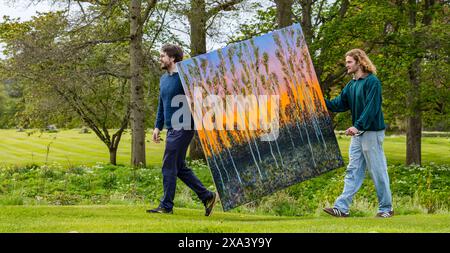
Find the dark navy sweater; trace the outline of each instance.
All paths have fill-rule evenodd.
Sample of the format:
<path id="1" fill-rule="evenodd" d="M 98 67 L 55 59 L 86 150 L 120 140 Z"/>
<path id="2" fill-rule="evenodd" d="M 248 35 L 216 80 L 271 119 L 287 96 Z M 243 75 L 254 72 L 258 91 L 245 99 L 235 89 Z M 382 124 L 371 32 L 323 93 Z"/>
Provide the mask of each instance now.
<path id="1" fill-rule="evenodd" d="M 185 95 L 183 87 L 178 73 L 175 72 L 171 74 L 166 73 L 161 76 L 160 81 L 160 93 L 159 97 L 157 117 L 155 123 L 155 127 L 162 130 L 165 124 L 167 129 L 176 128 L 176 126 L 172 126 L 171 120 L 174 113 L 179 109 L 184 106 L 185 112 L 191 116 L 189 109 L 185 96 L 182 104 L 176 103 L 176 106 L 172 107 L 171 104 L 173 98 L 178 95 Z M 179 121 L 183 123 L 183 117 L 181 116 Z M 193 123 L 192 115 L 191 118 L 191 127 Z M 176 122 L 178 122 L 178 118 L 177 116 Z"/>

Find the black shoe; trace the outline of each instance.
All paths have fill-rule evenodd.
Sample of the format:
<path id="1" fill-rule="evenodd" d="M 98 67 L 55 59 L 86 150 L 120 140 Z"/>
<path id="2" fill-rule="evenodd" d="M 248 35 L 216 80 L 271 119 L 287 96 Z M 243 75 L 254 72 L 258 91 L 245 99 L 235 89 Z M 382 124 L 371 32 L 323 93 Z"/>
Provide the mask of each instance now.
<path id="1" fill-rule="evenodd" d="M 212 213 L 214 207 L 218 201 L 219 200 L 219 196 L 217 192 L 214 192 L 212 197 L 208 200 L 205 203 L 205 216 L 210 216 Z"/>
<path id="2" fill-rule="evenodd" d="M 329 214 L 336 217 L 347 217 L 350 215 L 347 213 L 345 213 L 336 208 L 325 208 L 322 210 Z"/>
<path id="3" fill-rule="evenodd" d="M 161 207 L 156 207 L 158 208 L 146 210 L 147 213 L 156 213 L 169 214 L 173 214 L 173 210 L 169 210 L 165 208 Z"/>
<path id="4" fill-rule="evenodd" d="M 389 218 L 393 216 L 394 216 L 394 211 L 390 210 L 392 211 L 386 212 L 381 212 L 377 213 L 376 217 L 379 218 Z"/>

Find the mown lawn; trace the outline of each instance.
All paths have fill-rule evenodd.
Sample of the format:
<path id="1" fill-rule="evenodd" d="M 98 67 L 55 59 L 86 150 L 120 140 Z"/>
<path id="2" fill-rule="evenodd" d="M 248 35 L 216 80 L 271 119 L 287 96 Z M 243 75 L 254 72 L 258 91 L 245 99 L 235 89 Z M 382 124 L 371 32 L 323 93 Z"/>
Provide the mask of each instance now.
<path id="1" fill-rule="evenodd" d="M 312 232 L 339 232 L 344 233 L 363 232 L 383 232 L 402 233 L 427 232 L 450 233 L 450 214 L 424 214 L 395 216 L 389 219 L 382 219 L 370 217 L 335 218 L 322 213 L 316 217 L 290 217 L 251 215 L 236 213 L 227 213 L 215 211 L 211 217 L 204 217 L 202 209 L 192 209 L 176 208 L 174 215 L 148 214 L 144 211 L 149 206 L 123 205 L 92 206 L 1 206 L 0 211 L 0 232 L 57 232 L 61 233 L 72 232 L 163 232 L 200 233 L 222 233 L 226 232 L 241 233 Z"/>
<path id="2" fill-rule="evenodd" d="M 450 164 L 450 138 L 446 137 L 422 137 L 422 161 L 425 165 L 432 162 L 438 164 Z M 406 156 L 406 136 L 386 136 L 384 143 L 384 149 L 388 164 L 405 164 Z M 337 136 L 339 146 L 343 157 L 346 163 L 348 160 L 348 151 L 350 143 L 350 137 L 342 136 Z"/>
<path id="3" fill-rule="evenodd" d="M 257 214 L 245 211 L 221 212 L 219 207 L 212 217 L 203 217 L 203 209 L 190 209 L 181 207 L 201 207 L 195 204 L 190 205 L 192 196 L 191 191 L 177 193 L 178 200 L 174 215 L 149 215 L 144 210 L 150 207 L 139 204 L 131 204 L 111 205 L 116 203 L 85 205 L 50 205 L 46 202 L 38 205 L 31 204 L 17 205 L 15 201 L 6 201 L 0 208 L 0 232 L 168 232 L 253 232 L 257 233 L 276 232 L 415 232 L 441 232 L 450 233 L 450 213 L 441 208 L 437 214 L 426 214 L 422 212 L 409 212 L 419 204 L 399 204 L 399 214 L 390 219 L 375 219 L 368 207 L 357 208 L 352 218 L 340 219 L 328 216 L 320 211 L 309 210 L 305 216 L 274 216 L 264 212 Z M 82 165 L 92 166 L 99 162 L 109 163 L 108 152 L 104 144 L 93 134 L 81 134 L 76 130 L 65 130 L 58 133 L 35 133 L 30 135 L 25 132 L 17 132 L 13 130 L 0 130 L 0 168 L 5 166 L 18 167 L 32 163 L 40 165 L 56 163 L 61 164 L 61 170 L 66 171 L 65 166 Z M 422 145 L 423 163 L 450 164 L 450 137 L 424 137 Z M 405 136 L 387 136 L 384 147 L 389 165 L 405 163 Z M 18 192 L 14 191 L 11 196 L 6 193 L 10 184 L 6 184 L 4 199 L 18 199 L 25 203 L 24 196 L 36 197 L 30 191 L 38 191 L 47 177 L 60 175 L 64 179 L 63 172 L 55 172 L 43 176 L 28 187 L 20 186 L 21 182 L 13 181 L 13 187 L 18 187 Z M 147 133 L 147 162 L 149 166 L 160 167 L 165 143 L 155 144 L 149 141 L 151 134 Z M 286 208 L 286 202 L 289 208 L 279 214 L 291 213 L 292 205 L 302 207 L 307 196 L 294 201 L 292 196 L 285 193 L 275 198 L 270 208 Z M 102 185 L 106 182 L 111 184 L 127 177 L 127 171 L 123 169 L 106 170 L 96 182 Z M 126 133 L 123 137 L 118 152 L 118 164 L 129 165 L 130 153 L 130 134 Z M 348 159 L 349 137 L 338 136 L 339 145 L 346 164 Z M 434 175 L 419 173 L 414 169 L 414 181 L 434 179 L 433 185 L 442 181 Z M 433 201 L 437 194 L 445 189 L 427 188 L 425 200 Z M 29 168 L 13 175 L 11 180 L 36 173 Z M 197 171 L 203 180 L 212 184 L 208 169 Z M 54 196 L 57 200 L 72 197 L 65 189 Z M 68 174 L 73 183 L 82 182 L 74 171 Z M 403 180 L 410 179 L 396 170 L 393 178 L 402 176 Z M 309 193 L 308 189 L 296 188 L 302 196 Z M 102 189 L 94 188 L 92 194 L 102 194 Z M 331 195 L 336 197 L 339 193 L 330 188 Z M 53 186 L 59 189 L 55 181 L 47 187 Z M 117 171 L 117 177 L 111 177 L 113 171 Z M 157 177 L 151 173 L 161 173 L 151 170 L 149 175 Z M 361 190 L 359 197 L 363 197 L 365 191 Z M 400 182 L 396 182 L 395 186 L 401 188 Z M 161 190 L 158 184 L 150 184 Z M 372 188 L 370 196 L 375 196 Z M 394 191 L 399 194 L 400 188 Z M 321 201 L 319 207 L 324 205 Z M 159 179 L 154 181 L 161 183 Z M 37 192 L 38 195 L 45 192 Z M 411 195 L 412 200 L 416 199 Z"/>
<path id="4" fill-rule="evenodd" d="M 75 165 L 94 165 L 99 162 L 102 163 L 109 163 L 109 152 L 106 146 L 94 133 L 84 134 L 80 134 L 78 129 L 64 130 L 57 133 L 45 133 L 35 132 L 29 136 L 30 129 L 25 132 L 18 132 L 14 130 L 0 130 L 0 165 L 16 165 L 37 164 L 41 165 L 46 163 L 50 164 L 55 162 L 66 166 Z M 147 133 L 146 140 L 146 157 L 148 165 L 160 165 L 164 149 L 164 142 L 157 144 L 150 142 L 151 133 Z M 117 159 L 117 164 L 129 165 L 131 157 L 131 135 L 127 131 L 122 137 L 118 150 Z M 165 130 L 163 136 L 165 136 Z"/>
<path id="5" fill-rule="evenodd" d="M 47 163 L 57 163 L 65 165 L 94 165 L 98 162 L 105 163 L 109 163 L 109 154 L 105 145 L 96 137 L 94 133 L 86 134 L 80 134 L 78 129 L 60 131 L 57 133 L 42 133 L 37 132 L 30 135 L 26 132 L 18 132 L 14 130 L 0 130 L 0 165 L 23 165 L 32 163 L 41 165 Z M 422 140 L 422 160 L 424 164 L 432 162 L 439 164 L 446 164 L 450 163 L 450 138 L 446 137 L 424 137 Z M 389 164 L 404 164 L 406 153 L 406 140 L 405 136 L 387 136 L 384 145 L 386 155 Z M 150 141 L 151 133 L 147 133 L 146 148 L 147 165 L 160 166 L 164 149 L 164 142 L 157 144 Z M 117 164 L 130 165 L 130 133 L 128 132 L 123 135 L 118 151 Z M 345 136 L 338 136 L 338 142 L 345 161 L 347 162 L 348 158 L 348 150 L 350 138 Z"/>

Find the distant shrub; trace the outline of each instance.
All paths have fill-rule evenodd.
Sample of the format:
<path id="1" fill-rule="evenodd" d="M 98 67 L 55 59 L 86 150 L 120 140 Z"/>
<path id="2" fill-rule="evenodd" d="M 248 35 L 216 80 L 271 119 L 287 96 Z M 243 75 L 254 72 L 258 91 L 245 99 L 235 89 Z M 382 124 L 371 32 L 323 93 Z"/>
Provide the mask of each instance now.
<path id="1" fill-rule="evenodd" d="M 23 197 L 19 196 L 15 196 L 14 195 L 10 196 L 0 196 L 0 205 L 23 205 L 24 203 Z"/>
<path id="2" fill-rule="evenodd" d="M 91 133 L 90 129 L 84 126 L 80 129 L 79 133 L 82 134 L 87 134 Z"/>
<path id="3" fill-rule="evenodd" d="M 55 126 L 57 125 L 48 125 L 45 129 L 46 132 L 51 133 L 55 133 L 59 131 L 57 127 Z"/>

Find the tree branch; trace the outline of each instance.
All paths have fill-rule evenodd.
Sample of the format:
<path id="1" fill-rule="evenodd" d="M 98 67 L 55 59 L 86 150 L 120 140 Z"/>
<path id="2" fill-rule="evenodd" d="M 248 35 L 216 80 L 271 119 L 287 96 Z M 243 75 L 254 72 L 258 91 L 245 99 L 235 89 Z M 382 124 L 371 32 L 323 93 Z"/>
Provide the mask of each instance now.
<path id="1" fill-rule="evenodd" d="M 120 73 L 113 72 L 106 70 L 101 70 L 103 71 L 94 72 L 93 75 L 98 76 L 108 75 L 111 76 L 118 78 L 122 78 L 129 79 L 131 78 L 131 75 Z"/>
<path id="2" fill-rule="evenodd" d="M 318 12 L 317 17 L 314 24 L 314 28 L 315 30 L 322 21 L 323 24 L 323 19 L 322 14 L 323 6 L 326 1 L 327 0 L 322 0 L 320 3 Z"/>
<path id="3" fill-rule="evenodd" d="M 154 10 L 157 2 L 157 0 L 147 0 L 148 4 L 145 9 L 142 18 L 141 16 L 142 23 L 141 25 L 145 24 L 150 15 L 150 11 Z"/>
<path id="4" fill-rule="evenodd" d="M 128 41 L 130 40 L 130 36 L 124 36 L 126 37 L 111 39 L 97 40 L 87 41 L 81 44 L 75 46 L 73 49 L 76 50 L 83 48 L 90 45 L 105 44 L 109 44 L 119 42 L 123 42 Z"/>
<path id="5" fill-rule="evenodd" d="M 161 32 L 164 25 L 165 20 L 167 12 L 168 12 L 169 7 L 172 2 L 172 0 L 170 0 L 168 5 L 164 12 L 161 23 L 155 35 L 154 36 L 147 52 L 148 55 L 150 55 L 150 52 L 153 47 L 153 46 L 156 41 L 156 40 Z"/>
<path id="6" fill-rule="evenodd" d="M 123 118 L 122 123 L 120 128 L 117 132 L 113 134 L 112 139 L 112 148 L 117 148 L 121 138 L 123 132 L 127 126 L 128 125 L 131 113 L 131 106 L 130 102 L 127 106 L 127 111 L 124 117 Z"/>
<path id="7" fill-rule="evenodd" d="M 208 11 L 207 10 L 206 16 L 206 20 L 210 19 L 212 17 L 221 11 L 228 11 L 233 10 L 234 5 L 241 3 L 244 0 L 232 0 L 225 2 L 221 3 L 216 6 L 215 6 Z"/>

